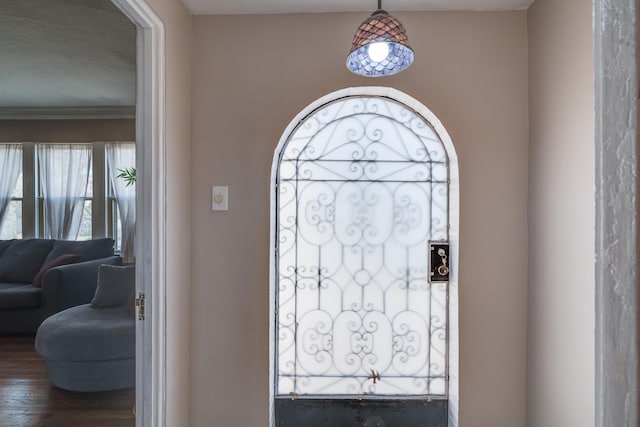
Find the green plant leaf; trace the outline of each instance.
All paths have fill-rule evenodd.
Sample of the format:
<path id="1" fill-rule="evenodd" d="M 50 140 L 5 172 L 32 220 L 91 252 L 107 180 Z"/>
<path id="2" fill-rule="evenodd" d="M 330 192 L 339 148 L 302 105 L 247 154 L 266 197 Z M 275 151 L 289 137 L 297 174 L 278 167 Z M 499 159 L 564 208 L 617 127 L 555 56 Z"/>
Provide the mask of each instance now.
<path id="1" fill-rule="evenodd" d="M 126 186 L 131 186 L 135 184 L 136 182 L 136 169 L 135 167 L 127 168 L 126 167 L 123 169 L 118 169 L 119 173 L 116 177 L 123 179 L 125 182 Z"/>

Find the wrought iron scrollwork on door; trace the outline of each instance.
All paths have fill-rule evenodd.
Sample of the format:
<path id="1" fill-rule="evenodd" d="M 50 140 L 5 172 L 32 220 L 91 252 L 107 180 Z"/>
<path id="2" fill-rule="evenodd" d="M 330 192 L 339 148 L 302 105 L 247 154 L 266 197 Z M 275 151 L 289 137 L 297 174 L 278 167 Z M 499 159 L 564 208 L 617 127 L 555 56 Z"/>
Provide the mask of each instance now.
<path id="1" fill-rule="evenodd" d="M 327 104 L 302 121 L 290 136 L 281 154 L 277 174 L 277 311 L 276 328 L 277 364 L 276 391 L 278 395 L 446 395 L 447 359 L 447 286 L 431 281 L 428 251 L 429 241 L 448 240 L 448 157 L 439 136 L 423 118 L 402 104 L 387 97 L 345 97 Z"/>

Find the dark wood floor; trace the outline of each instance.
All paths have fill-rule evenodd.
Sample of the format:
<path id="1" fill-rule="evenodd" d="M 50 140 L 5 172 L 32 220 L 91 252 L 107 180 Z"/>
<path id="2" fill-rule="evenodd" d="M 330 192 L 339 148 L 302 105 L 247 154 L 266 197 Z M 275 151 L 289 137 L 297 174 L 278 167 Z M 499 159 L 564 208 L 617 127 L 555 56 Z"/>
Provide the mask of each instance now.
<path id="1" fill-rule="evenodd" d="M 135 419 L 132 410 L 135 399 L 135 390 L 92 393 L 81 393 L 65 391 L 52 386 L 47 378 L 44 360 L 34 351 L 34 336 L 0 337 L 0 427 L 135 427 Z"/>

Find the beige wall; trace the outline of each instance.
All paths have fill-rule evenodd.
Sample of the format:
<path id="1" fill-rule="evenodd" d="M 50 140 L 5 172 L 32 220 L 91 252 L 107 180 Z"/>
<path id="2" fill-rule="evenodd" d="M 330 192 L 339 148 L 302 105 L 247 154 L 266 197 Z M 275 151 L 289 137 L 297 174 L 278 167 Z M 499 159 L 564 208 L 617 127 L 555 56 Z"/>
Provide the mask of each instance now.
<path id="1" fill-rule="evenodd" d="M 269 236 L 269 196 L 270 168 L 275 147 L 288 122 L 310 102 L 332 91 L 351 86 L 379 84 L 394 87 L 424 102 L 441 120 L 453 139 L 459 157 L 461 201 L 460 273 L 461 427 L 517 427 L 525 424 L 527 240 L 528 112 L 526 15 L 525 11 L 497 13 L 397 13 L 408 31 L 417 59 L 413 66 L 398 76 L 380 79 L 365 79 L 350 74 L 344 64 L 353 33 L 366 14 L 337 14 L 194 17 L 191 180 L 192 184 L 192 250 L 190 410 L 192 426 L 268 426 Z M 210 212 L 212 185 L 229 185 L 229 212 Z"/>
<path id="2" fill-rule="evenodd" d="M 83 142 L 106 141 L 135 141 L 135 120 L 94 120 L 89 120 L 0 120 L 0 142 Z"/>
<path id="3" fill-rule="evenodd" d="M 588 427 L 594 425 L 594 366 L 595 289 L 594 264 L 595 242 L 594 107 L 594 80 L 592 20 L 592 3 L 581 0 L 560 1 L 550 0 L 537 0 L 528 12 L 530 125 L 529 250 L 527 427 Z"/>
<path id="4" fill-rule="evenodd" d="M 192 19 L 179 0 L 146 0 L 164 22 L 166 50 L 166 101 L 165 105 L 166 119 L 166 223 L 167 259 L 166 270 L 167 291 L 166 298 L 167 311 L 166 408 L 167 426 L 174 427 L 189 426 L 189 362 L 190 338 L 189 327 L 191 268 L 191 189 L 190 161 L 191 145 L 191 71 Z"/>

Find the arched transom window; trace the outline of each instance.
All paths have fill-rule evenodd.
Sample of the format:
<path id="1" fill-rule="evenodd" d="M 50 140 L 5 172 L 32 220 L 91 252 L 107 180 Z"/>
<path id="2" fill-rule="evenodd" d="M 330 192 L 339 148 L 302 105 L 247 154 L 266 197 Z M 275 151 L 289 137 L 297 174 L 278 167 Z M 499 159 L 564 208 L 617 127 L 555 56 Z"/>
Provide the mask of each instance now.
<path id="1" fill-rule="evenodd" d="M 447 398 L 448 389 L 448 282 L 431 280 L 430 250 L 434 243 L 448 243 L 450 236 L 450 163 L 447 151 L 434 127 L 421 115 L 404 104 L 385 95 L 340 97 L 322 104 L 297 123 L 282 144 L 274 167 L 275 183 L 274 265 L 273 376 L 274 397 L 360 398 L 407 397 Z M 446 254 L 441 251 L 439 259 L 448 268 Z"/>

